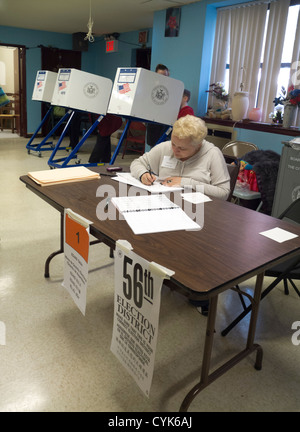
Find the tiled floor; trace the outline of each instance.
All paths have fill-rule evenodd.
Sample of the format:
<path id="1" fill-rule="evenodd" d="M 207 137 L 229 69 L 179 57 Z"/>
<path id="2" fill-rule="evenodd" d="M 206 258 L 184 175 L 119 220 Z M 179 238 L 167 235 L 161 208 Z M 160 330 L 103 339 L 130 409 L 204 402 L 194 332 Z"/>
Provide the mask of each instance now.
<path id="1" fill-rule="evenodd" d="M 146 398 L 110 351 L 113 309 L 113 260 L 109 257 L 108 248 L 100 245 L 91 246 L 90 255 L 87 307 L 85 318 L 62 286 L 63 270 L 63 256 L 57 256 L 51 263 L 49 280 L 43 277 L 44 259 L 59 246 L 59 213 L 28 190 L 19 180 L 19 176 L 33 170 L 48 169 L 47 162 L 49 155 L 46 151 L 41 158 L 26 152 L 27 139 L 6 137 L 0 133 L 1 226 L 0 231 L 0 318 L 1 330 L 6 329 L 6 339 L 0 345 L 0 411 L 45 412 L 58 411 L 139 412 L 177 412 L 186 393 L 198 381 L 206 320 L 183 297 L 163 288 L 158 341 L 154 374 L 150 396 Z M 289 296 L 284 296 L 281 285 L 261 303 L 256 341 L 264 347 L 263 369 L 259 372 L 254 369 L 254 355 L 244 360 L 202 392 L 191 404 L 190 411 L 200 412 L 234 411 L 300 411 L 300 346 L 292 344 L 292 323 L 300 320 L 300 300 L 293 290 Z M 243 344 L 246 336 L 247 318 L 224 338 L 219 334 L 241 308 L 236 293 L 229 292 L 220 296 L 212 366 L 217 366 L 225 358 L 237 352 Z M 83 148 L 80 157 L 83 162 L 87 160 L 89 152 Z M 254 279 L 243 285 L 249 289 L 253 289 Z"/>

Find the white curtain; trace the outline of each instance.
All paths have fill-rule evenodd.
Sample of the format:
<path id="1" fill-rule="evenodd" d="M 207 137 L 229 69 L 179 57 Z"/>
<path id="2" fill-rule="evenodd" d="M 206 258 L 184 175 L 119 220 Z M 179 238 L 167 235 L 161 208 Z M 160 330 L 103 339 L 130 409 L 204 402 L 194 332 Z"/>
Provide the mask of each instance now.
<path id="1" fill-rule="evenodd" d="M 230 30 L 230 10 L 219 10 L 217 13 L 217 18 L 215 38 L 214 49 L 212 63 L 211 75 L 211 79 L 210 83 L 225 82 L 225 76 L 226 66 L 228 59 L 229 44 Z M 211 106 L 213 103 L 213 98 L 210 94 L 208 101 L 208 105 Z"/>
<path id="2" fill-rule="evenodd" d="M 290 78 L 290 83 L 288 84 L 293 84 L 294 86 L 299 88 L 300 80 L 300 12 L 298 15 L 298 19 L 296 31 L 295 40 L 293 50 L 291 65 Z M 296 121 L 296 125 L 300 125 L 300 110 L 298 107 L 298 112 Z"/>
<path id="3" fill-rule="evenodd" d="M 232 98 L 234 93 L 241 90 L 240 85 L 242 82 L 244 84 L 243 91 L 249 92 L 249 110 L 255 106 L 258 76 L 260 65 L 264 31 L 268 5 L 265 3 L 252 5 L 250 4 L 241 5 L 231 10 L 230 47 L 230 62 L 229 91 Z"/>
<path id="4" fill-rule="evenodd" d="M 274 107 L 273 101 L 276 95 L 277 87 L 277 83 L 281 62 L 281 58 L 289 6 L 289 1 L 284 0 L 280 0 L 271 3 L 270 8 L 269 19 L 264 54 L 258 102 L 258 106 L 262 109 L 262 122 L 268 122 L 269 113 L 273 111 Z"/>

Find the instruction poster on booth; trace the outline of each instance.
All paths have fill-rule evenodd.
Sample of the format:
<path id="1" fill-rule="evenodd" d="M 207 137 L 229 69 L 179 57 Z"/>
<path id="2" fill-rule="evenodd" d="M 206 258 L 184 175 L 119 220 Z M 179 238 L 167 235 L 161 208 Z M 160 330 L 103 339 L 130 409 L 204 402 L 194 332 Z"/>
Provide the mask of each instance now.
<path id="1" fill-rule="evenodd" d="M 154 263 L 150 263 L 139 256 L 120 241 L 116 244 L 115 257 L 115 289 L 114 312 L 114 320 L 111 350 L 134 379 L 145 395 L 149 397 L 153 374 L 158 331 L 162 281 L 175 273 Z"/>
<path id="2" fill-rule="evenodd" d="M 89 226 L 90 222 L 68 209 L 66 209 L 64 216 L 64 278 L 63 285 L 69 293 L 83 315 L 85 315 L 87 286 L 88 278 L 88 267 L 89 245 Z"/>

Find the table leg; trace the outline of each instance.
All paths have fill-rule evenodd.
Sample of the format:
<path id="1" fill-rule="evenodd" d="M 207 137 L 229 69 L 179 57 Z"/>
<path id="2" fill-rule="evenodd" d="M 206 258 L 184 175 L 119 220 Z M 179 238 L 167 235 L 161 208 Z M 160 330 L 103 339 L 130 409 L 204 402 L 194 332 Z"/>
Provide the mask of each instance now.
<path id="1" fill-rule="evenodd" d="M 181 405 L 180 409 L 181 413 L 187 411 L 191 403 L 196 396 L 201 391 L 210 384 L 209 372 L 211 356 L 214 336 L 216 316 L 217 308 L 218 296 L 216 296 L 210 299 L 208 316 L 207 321 L 206 334 L 204 348 L 202 365 L 200 382 L 192 388 L 185 398 Z"/>
<path id="2" fill-rule="evenodd" d="M 194 398 L 206 387 L 254 351 L 257 351 L 255 365 L 255 369 L 260 370 L 262 367 L 262 362 L 263 352 L 261 346 L 257 344 L 254 344 L 255 333 L 262 288 L 263 283 L 264 273 L 260 273 L 257 277 L 253 300 L 253 304 L 248 333 L 246 348 L 210 374 L 209 373 L 213 342 L 216 317 L 218 296 L 213 297 L 210 301 L 209 312 L 206 331 L 206 335 L 204 347 L 203 357 L 200 382 L 193 387 L 186 396 L 181 405 L 180 409 L 181 413 L 187 411 Z"/>
<path id="3" fill-rule="evenodd" d="M 49 271 L 50 261 L 57 255 L 64 252 L 64 215 L 65 214 L 61 213 L 60 222 L 60 249 L 50 254 L 45 263 L 45 267 L 44 276 L 45 278 L 49 278 Z"/>

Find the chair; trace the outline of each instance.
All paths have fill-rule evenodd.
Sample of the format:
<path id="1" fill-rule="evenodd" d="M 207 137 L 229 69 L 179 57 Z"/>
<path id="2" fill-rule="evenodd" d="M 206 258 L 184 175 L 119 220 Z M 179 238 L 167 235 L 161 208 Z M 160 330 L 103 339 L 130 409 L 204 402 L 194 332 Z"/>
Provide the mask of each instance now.
<path id="1" fill-rule="evenodd" d="M 284 291 L 287 296 L 289 294 L 288 283 L 290 283 L 300 298 L 300 293 L 293 280 L 300 280 L 300 260 L 298 257 L 298 263 L 294 267 L 292 263 L 295 263 L 295 259 L 290 260 L 282 264 L 276 266 L 265 272 L 265 275 L 276 278 L 274 282 L 272 283 L 273 287 L 271 289 L 277 285 L 282 279 L 284 284 Z M 292 223 L 300 224 L 300 198 L 297 199 L 277 218 L 286 220 Z"/>
<path id="2" fill-rule="evenodd" d="M 249 142 L 237 141 L 231 141 L 222 147 L 222 152 L 226 161 L 229 162 L 243 157 L 247 153 L 251 151 L 258 150 L 258 147 L 254 144 Z M 262 193 L 258 192 L 235 188 L 232 195 L 235 199 L 235 203 L 239 204 L 241 199 L 246 200 L 255 200 L 261 198 L 261 194 Z M 261 200 L 255 211 L 259 211 L 262 205 Z"/>
<path id="3" fill-rule="evenodd" d="M 228 201 L 230 202 L 233 196 L 233 194 L 235 187 L 239 171 L 240 166 L 239 162 L 236 164 L 228 164 L 227 162 L 227 166 L 230 177 L 230 192 L 228 197 L 227 200 Z"/>
<path id="4" fill-rule="evenodd" d="M 9 124 L 12 132 L 13 134 L 16 129 L 16 120 L 18 116 L 15 111 L 15 101 L 12 99 L 9 103 L 4 106 L 0 108 L 0 127 L 2 132 L 5 127 L 6 129 L 8 124 Z"/>
<path id="5" fill-rule="evenodd" d="M 231 141 L 224 145 L 223 149 L 222 147 L 222 152 L 224 156 L 228 156 L 232 158 L 241 158 L 247 153 L 254 150 L 258 150 L 258 147 L 254 144 L 249 142 L 239 141 Z"/>
<path id="6" fill-rule="evenodd" d="M 122 159 L 123 159 L 126 152 L 128 150 L 143 154 L 145 153 L 145 143 L 146 127 L 142 122 L 132 121 L 130 124 L 124 144 L 123 152 L 122 155 Z"/>
<path id="7" fill-rule="evenodd" d="M 281 264 L 279 264 L 270 269 L 265 271 L 265 276 L 275 278 L 273 282 L 266 288 L 264 290 L 261 295 L 261 300 L 268 294 L 282 281 L 284 285 L 284 292 L 287 296 L 289 293 L 288 283 L 290 283 L 300 298 L 300 292 L 295 283 L 295 280 L 300 281 L 300 257 L 298 256 L 287 261 Z M 283 219 L 293 223 L 300 224 L 300 198 L 297 198 L 277 219 Z M 248 314 L 252 309 L 252 303 L 247 308 L 242 298 L 242 292 L 237 285 L 234 289 L 237 291 L 240 297 L 244 310 L 227 328 L 223 330 L 221 334 L 224 336 Z"/>

